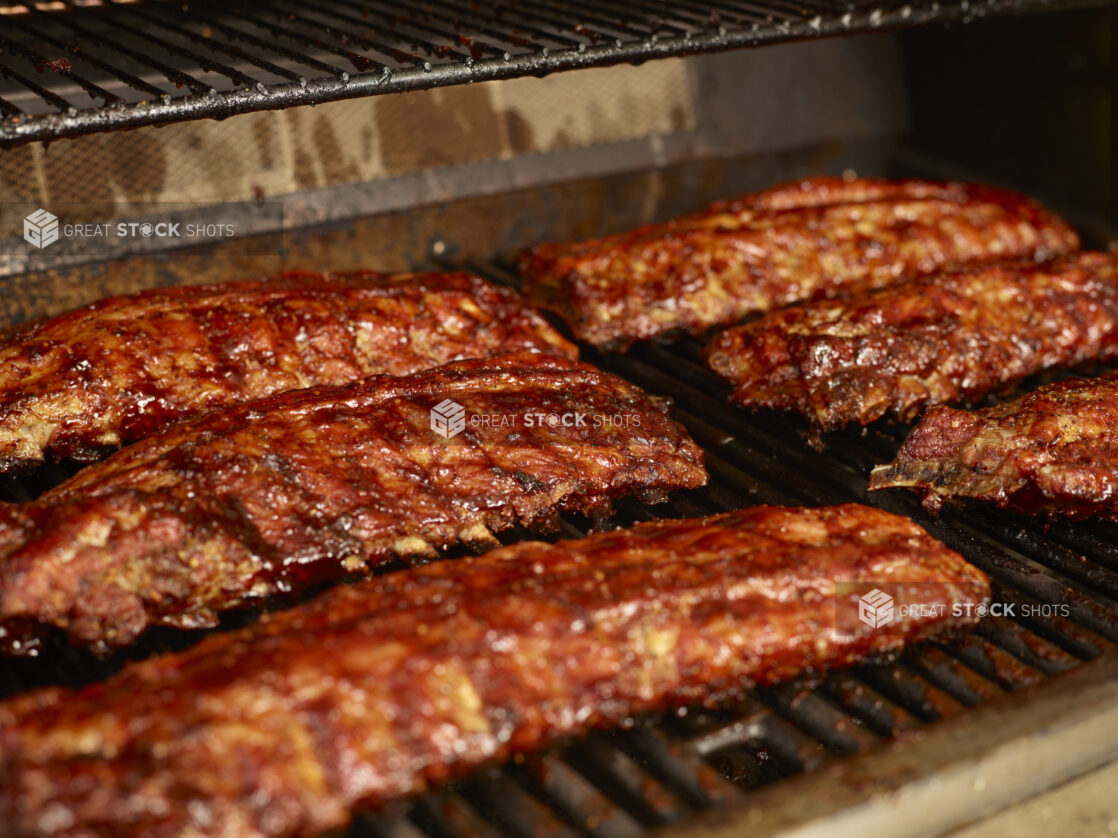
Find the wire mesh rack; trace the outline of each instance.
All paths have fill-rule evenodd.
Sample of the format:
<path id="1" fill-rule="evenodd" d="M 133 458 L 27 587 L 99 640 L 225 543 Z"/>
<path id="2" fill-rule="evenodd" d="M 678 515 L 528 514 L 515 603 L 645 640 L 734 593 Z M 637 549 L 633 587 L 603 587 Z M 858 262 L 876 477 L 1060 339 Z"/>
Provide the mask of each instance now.
<path id="1" fill-rule="evenodd" d="M 115 129 L 204 118 L 223 118 L 241 113 L 372 95 L 498 79 L 823 36 L 973 19 L 987 15 L 1091 4 L 1064 0 L 807 0 L 575 0 L 440 0 L 403 4 L 377 0 L 333 0 L 312 4 L 284 0 L 215 2 L 199 0 L 178 3 L 125 0 L 0 2 L 0 148 Z"/>

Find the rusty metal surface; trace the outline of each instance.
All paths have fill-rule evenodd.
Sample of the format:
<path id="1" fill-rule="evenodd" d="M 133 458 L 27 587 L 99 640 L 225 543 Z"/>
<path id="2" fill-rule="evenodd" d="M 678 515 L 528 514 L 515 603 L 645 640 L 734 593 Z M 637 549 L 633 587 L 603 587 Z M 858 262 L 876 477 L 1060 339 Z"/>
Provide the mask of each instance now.
<path id="1" fill-rule="evenodd" d="M 271 273 L 295 267 L 316 270 L 363 268 L 406 270 L 430 266 L 433 261 L 508 258 L 518 249 L 541 240 L 572 240 L 606 231 L 616 231 L 695 210 L 711 201 L 811 172 L 856 168 L 866 174 L 878 174 L 890 141 L 870 139 L 855 143 L 830 142 L 781 153 L 687 162 L 602 178 L 586 178 L 446 202 L 422 204 L 327 225 L 299 226 L 289 232 L 273 233 L 199 247 L 107 260 L 93 260 L 63 267 L 0 277 L 0 324 L 10 325 L 65 311 L 105 296 L 172 284 L 195 284 Z M 425 175 L 409 176 L 394 184 L 402 203 L 421 200 Z M 331 199 L 329 195 L 294 197 L 287 213 L 292 221 L 315 214 L 299 205 L 300 200 L 317 203 Z M 496 175 L 503 163 L 485 164 Z M 220 207 L 210 217 L 221 220 Z"/>

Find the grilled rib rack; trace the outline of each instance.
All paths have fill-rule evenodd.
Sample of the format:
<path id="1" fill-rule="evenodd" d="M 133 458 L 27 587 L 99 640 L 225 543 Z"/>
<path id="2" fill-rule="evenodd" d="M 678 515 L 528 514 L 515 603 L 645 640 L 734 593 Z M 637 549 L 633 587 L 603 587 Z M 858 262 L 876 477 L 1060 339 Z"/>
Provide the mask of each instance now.
<path id="1" fill-rule="evenodd" d="M 727 386 L 704 366 L 697 340 L 641 346 L 624 356 L 584 349 L 586 359 L 653 392 L 674 398 L 675 413 L 705 450 L 712 482 L 704 489 L 674 495 L 670 503 L 652 508 L 629 500 L 618 505 L 618 525 L 661 517 L 697 516 L 759 503 L 813 505 L 861 500 L 911 517 L 994 578 L 996 601 L 1015 604 L 1018 617 L 991 616 L 963 640 L 920 643 L 893 660 L 753 691 L 746 701 L 718 711 L 695 711 L 636 721 L 627 728 L 598 733 L 507 765 L 479 771 L 467 779 L 354 821 L 350 836 L 446 837 L 491 835 L 623 837 L 687 820 L 704 811 L 748 804 L 758 790 L 799 774 L 811 773 L 922 730 L 935 721 L 967 718 L 967 711 L 1079 668 L 1082 663 L 1116 655 L 1118 640 L 1118 527 L 1112 524 L 1051 522 L 1011 515 L 987 507 L 965 510 L 946 507 L 938 517 L 925 513 L 911 495 L 899 492 L 865 493 L 870 467 L 893 457 L 906 428 L 879 423 L 866 430 L 829 434 L 821 454 L 806 446 L 807 426 L 783 416 L 745 413 L 726 404 Z M 43 683 L 80 684 L 101 678 L 120 665 L 121 658 L 104 664 L 61 646 L 38 660 L 0 662 L 0 681 L 7 695 Z M 3 500 L 28 499 L 65 474 L 55 468 L 30 481 L 5 481 Z M 191 635 L 153 633 L 130 656 L 139 657 L 184 644 Z M 473 264 L 468 268 L 499 283 L 515 281 L 507 268 Z M 584 535 L 589 521 L 567 517 L 557 538 Z M 531 536 L 522 531 L 504 536 L 506 543 Z"/>
<path id="2" fill-rule="evenodd" d="M 392 93 L 818 37 L 967 20 L 994 14 L 1090 5 L 1092 0 L 713 0 L 633 1 L 615 0 L 435 0 L 401 5 L 380 0 L 339 0 L 310 4 L 284 0 L 195 0 L 185 3 L 119 0 L 96 3 L 0 0 L 0 147 L 111 130 Z"/>

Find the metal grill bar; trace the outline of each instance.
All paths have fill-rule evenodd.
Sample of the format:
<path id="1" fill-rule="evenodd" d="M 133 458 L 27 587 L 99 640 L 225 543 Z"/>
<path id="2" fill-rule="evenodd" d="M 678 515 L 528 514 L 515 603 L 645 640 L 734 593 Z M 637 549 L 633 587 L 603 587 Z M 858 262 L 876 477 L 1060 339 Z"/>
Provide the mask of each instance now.
<path id="1" fill-rule="evenodd" d="M 686 6 L 692 7 L 698 5 L 700 9 L 704 6 L 709 5 L 708 18 L 709 24 L 717 29 L 721 29 L 726 19 L 737 25 L 753 26 L 762 22 L 772 22 L 773 16 L 770 12 L 751 10 L 744 10 L 738 6 L 730 6 L 718 0 L 709 4 L 696 4 L 691 0 L 687 0 Z"/>
<path id="2" fill-rule="evenodd" d="M 458 13 L 453 15 L 446 12 L 426 11 L 425 18 L 444 22 L 456 28 L 469 21 L 469 32 L 475 32 L 497 41 L 503 41 L 514 46 L 529 46 L 535 50 L 545 49 L 540 45 L 511 35 L 507 32 L 490 27 L 488 20 L 478 16 L 468 8 L 461 9 L 448 3 L 444 3 L 440 6 Z M 506 61 L 509 55 L 506 50 L 477 42 L 474 36 L 459 32 L 458 41 L 464 45 L 471 47 L 470 61 L 480 58 L 480 54 L 475 54 L 474 48 L 480 48 L 482 54 L 488 52 Z M 375 0 L 371 3 L 358 0 L 339 0 L 340 4 L 369 14 L 373 5 L 378 13 L 391 13 L 394 7 L 389 3 L 379 2 Z M 424 24 L 421 29 L 435 36 L 441 35 L 444 31 L 432 25 Z M 437 48 L 431 45 L 431 52 L 437 54 Z"/>
<path id="3" fill-rule="evenodd" d="M 566 30 L 583 39 L 582 41 L 565 39 L 571 43 L 578 44 L 582 52 L 587 45 L 587 39 L 591 45 L 609 40 L 619 45 L 624 42 L 616 36 L 608 34 L 595 27 L 587 26 L 580 15 L 573 21 L 568 18 L 564 18 L 561 11 L 557 16 L 554 9 L 536 0 L 528 0 L 515 11 L 517 15 L 527 17 L 538 21 L 543 25 L 556 28 L 561 31 Z M 527 11 L 523 10 L 525 6 L 529 7 Z"/>
<path id="4" fill-rule="evenodd" d="M 469 56 L 446 45 L 441 45 L 414 35 L 411 39 L 411 45 L 429 55 L 465 62 L 472 60 Z M 346 33 L 341 36 L 344 42 L 351 42 L 368 49 L 390 57 L 403 53 L 403 50 L 388 46 L 376 40 L 353 33 Z M 368 27 L 369 22 L 349 13 L 339 11 L 334 8 L 323 7 L 310 10 L 314 14 L 330 17 L 347 24 Z M 440 30 L 422 23 L 413 23 L 411 28 L 439 35 Z M 288 8 L 302 8 L 302 4 L 285 0 L 274 0 L 275 4 Z M 409 60 L 425 65 L 428 61 L 417 56 L 408 56 Z M 332 33 L 337 31 L 323 23 L 323 31 Z M 309 18 L 304 18 L 306 23 L 313 24 L 317 22 Z M 382 64 L 378 67 L 383 71 L 388 68 Z"/>
<path id="5" fill-rule="evenodd" d="M 212 71 L 220 74 L 231 80 L 235 85 L 254 86 L 257 82 L 240 71 L 225 64 L 218 62 L 185 47 L 167 42 L 168 49 L 175 58 L 185 60 L 196 65 L 204 71 Z M 114 22 L 114 27 L 119 30 L 143 39 L 147 37 L 146 33 L 134 26 L 121 21 L 119 17 Z"/>
<path id="6" fill-rule="evenodd" d="M 124 45 L 100 32 L 96 32 L 76 21 L 74 17 L 59 18 L 67 28 L 80 37 L 87 39 L 83 52 L 90 49 L 95 49 L 94 45 L 98 44 L 161 73 L 173 84 L 187 87 L 196 94 L 207 95 L 214 89 L 172 66 L 143 52 Z M 172 51 L 168 44 L 166 51 Z M 121 80 L 127 82 L 122 76 Z"/>
<path id="7" fill-rule="evenodd" d="M 0 70 L 0 74 L 5 78 L 14 80 L 35 93 L 46 102 L 62 110 L 69 111 L 73 109 L 72 105 L 63 98 L 40 86 L 23 74 L 5 64 Z M 0 45 L 6 45 L 10 43 L 7 38 L 0 37 Z"/>
<path id="8" fill-rule="evenodd" d="M 585 43 L 573 38 L 546 30 L 525 22 L 525 19 L 535 19 L 531 12 L 525 12 L 518 7 L 508 9 L 506 14 L 499 23 L 507 24 L 516 20 L 515 26 L 508 26 L 508 33 L 500 38 L 513 46 L 545 54 L 551 49 L 538 41 L 547 41 L 576 49 L 585 48 Z M 453 26 L 460 22 L 469 22 L 472 27 L 477 27 L 479 21 L 485 24 L 489 32 L 498 32 L 502 30 L 492 28 L 494 23 L 492 19 L 483 16 L 476 5 L 460 0 L 444 0 L 439 6 L 453 12 L 453 16 L 445 15 L 439 17 Z M 518 32 L 530 33 L 539 39 L 536 43 L 519 36 Z"/>
<path id="9" fill-rule="evenodd" d="M 696 25 L 702 26 L 707 23 L 703 18 L 684 9 L 645 0 L 627 3 L 610 0 L 603 0 L 596 5 L 600 9 L 608 8 L 620 17 L 638 7 L 642 12 L 642 21 L 646 26 L 652 37 L 659 37 L 661 32 L 669 32 L 686 37 Z"/>
<path id="10" fill-rule="evenodd" d="M 429 55 L 467 62 L 474 58 L 443 44 L 417 36 L 411 42 Z M 314 9 L 317 13 L 366 28 L 370 28 L 369 20 L 347 12 L 337 11 L 336 5 L 351 6 L 362 10 L 368 15 L 368 4 L 357 4 L 340 2 L 333 7 L 323 7 Z M 445 34 L 442 30 L 423 22 L 409 23 L 411 28 L 437 38 Z M 389 55 L 394 51 L 390 48 L 386 48 L 376 41 L 359 36 L 350 36 L 370 48 Z M 392 8 L 389 4 L 375 3 L 381 13 L 388 13 Z M 484 51 L 503 56 L 504 52 L 493 47 L 485 46 Z M 288 6 L 293 4 L 285 0 L 278 0 Z M 465 41 L 460 38 L 459 43 L 465 46 Z"/>
<path id="11" fill-rule="evenodd" d="M 58 74 L 67 79 L 74 82 L 92 96 L 103 99 L 106 104 L 115 104 L 121 100 L 116 96 L 68 69 L 57 69 Z M 45 67 L 49 61 L 44 55 L 4 36 L 0 36 L 0 43 L 3 43 L 8 51 L 22 55 L 32 63 L 37 69 Z"/>
<path id="12" fill-rule="evenodd" d="M 218 50 L 239 60 L 248 62 L 266 71 L 290 80 L 299 80 L 299 74 L 267 60 L 253 55 L 235 45 L 208 38 L 199 33 L 190 31 L 181 26 L 167 21 L 165 17 L 154 13 L 150 10 L 141 6 L 122 8 L 122 13 L 139 17 L 145 25 L 154 25 L 200 45 Z M 246 77 L 246 84 L 260 84 Z"/>
<path id="13" fill-rule="evenodd" d="M 152 95 L 159 96 L 163 94 L 162 90 L 131 74 L 119 69 L 99 57 L 76 49 L 62 40 L 46 33 L 41 30 L 25 24 L 26 31 L 40 41 L 63 50 L 70 54 L 78 56 L 84 61 L 116 78 L 123 80 L 130 86 L 139 91 Z"/>
<path id="14" fill-rule="evenodd" d="M 0 97 L 0 114 L 18 117 L 24 112 L 16 106 L 2 97 Z"/>
<path id="15" fill-rule="evenodd" d="M 587 23 L 593 23 L 599 34 L 606 35 L 606 31 L 634 38 L 649 38 L 653 33 L 643 25 L 631 18 L 632 8 L 615 18 L 608 18 L 600 13 L 605 3 L 588 3 L 581 0 L 569 0 L 557 3 L 553 0 L 532 0 L 535 4 L 554 10 L 558 20 L 564 15 L 569 15 L 572 9 L 576 11 L 574 28 L 577 33 L 588 28 Z M 638 25 L 642 28 L 634 28 Z"/>
<path id="16" fill-rule="evenodd" d="M 359 73 L 374 66 L 380 69 L 385 69 L 383 65 L 373 61 L 347 48 L 323 39 L 315 35 L 306 34 L 293 27 L 281 24 L 234 9 L 225 13 L 238 20 L 266 30 L 276 36 L 286 38 L 316 50 L 322 50 L 347 59 Z M 341 38 L 331 27 L 323 27 L 315 30 L 312 23 L 311 30 L 334 39 Z M 281 15 L 280 20 L 295 22 L 306 22 L 306 17 L 296 14 Z M 349 75 L 343 72 L 342 76 Z"/>
<path id="17" fill-rule="evenodd" d="M 204 14 L 196 10 L 195 15 L 196 20 L 225 34 L 235 40 L 239 40 L 265 50 L 271 50 L 275 55 L 277 61 L 285 59 L 326 73 L 333 77 L 342 75 L 343 71 L 332 65 L 277 43 L 268 41 L 230 25 L 213 16 Z M 301 86 L 306 85 L 307 79 L 296 73 L 294 80 Z"/>
<path id="18" fill-rule="evenodd" d="M 991 14 L 1091 5 L 1101 0 L 956 0 L 911 2 L 856 0 L 680 0 L 672 3 L 527 0 L 511 3 L 438 0 L 400 5 L 374 0 L 333 0 L 307 8 L 284 0 L 234 0 L 224 3 L 202 0 L 185 7 L 171 3 L 136 4 L 112 0 L 97 8 L 68 2 L 5 17 L 6 32 L 0 50 L 0 147 L 120 128 L 234 114 L 371 95 L 522 76 L 815 37 L 972 19 Z M 69 70 L 39 77 L 29 70 L 39 56 L 54 56 L 61 49 L 73 63 Z M 72 91 L 82 91 L 95 99 L 87 105 L 72 100 Z M 336 68 L 335 58 L 343 58 L 356 72 Z"/>

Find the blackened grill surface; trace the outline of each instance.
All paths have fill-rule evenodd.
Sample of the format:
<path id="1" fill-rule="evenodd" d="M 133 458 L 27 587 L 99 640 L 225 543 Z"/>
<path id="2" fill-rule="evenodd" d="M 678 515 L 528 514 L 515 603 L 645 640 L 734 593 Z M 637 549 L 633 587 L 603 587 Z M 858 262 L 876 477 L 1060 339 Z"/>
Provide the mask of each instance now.
<path id="1" fill-rule="evenodd" d="M 776 0 L 674 0 L 670 4 L 613 0 L 567 4 L 530 0 L 509 3 L 436 0 L 415 5 L 339 0 L 307 6 L 294 3 L 198 0 L 187 5 L 162 2 L 136 4 L 108 3 L 82 8 L 73 2 L 20 5 L 25 13 L 5 15 L 5 34 L 0 43 L 0 147 L 109 130 L 405 91 L 808 38 L 961 20 L 1025 10 L 1084 5 L 1070 0 L 854 0 L 843 4 L 821 0 L 793 4 Z"/>
<path id="2" fill-rule="evenodd" d="M 502 835 L 629 836 L 682 820 L 699 811 L 748 801 L 750 791 L 800 773 L 818 770 L 836 758 L 865 752 L 886 739 L 965 712 L 967 708 L 1042 681 L 1118 647 L 1118 525 L 1043 521 L 998 511 L 945 508 L 939 516 L 929 514 L 905 491 L 866 493 L 869 470 L 894 456 L 909 427 L 878 422 L 864 430 L 829 433 L 822 454 L 805 447 L 808 426 L 796 419 L 764 412 L 753 414 L 727 406 L 728 386 L 704 366 L 701 343 L 687 338 L 670 345 L 653 343 L 622 356 L 587 353 L 588 360 L 674 401 L 674 412 L 705 450 L 711 481 L 705 489 L 674 493 L 668 504 L 650 508 L 632 501 L 617 504 L 616 524 L 711 514 L 759 503 L 814 504 L 860 501 L 909 516 L 994 578 L 994 601 L 1015 605 L 1016 617 L 987 617 L 964 643 L 918 643 L 896 659 L 753 691 L 734 707 L 641 718 L 632 724 L 561 745 L 524 761 L 491 768 L 356 821 L 348 838 L 447 838 Z M 142 645 L 103 662 L 63 646 L 37 659 L 0 662 L 6 696 L 52 682 L 75 687 L 108 676 L 127 659 L 178 649 L 199 635 L 149 631 Z M 56 470 L 30 482 L 4 481 L 5 500 L 25 499 L 66 474 Z M 592 522 L 577 516 L 563 516 L 560 536 L 584 535 Z M 476 269 L 494 280 L 515 281 L 510 271 L 484 265 Z M 1022 616 L 1023 610 L 1054 607 L 1067 614 Z M 522 530 L 501 535 L 506 543 L 530 537 Z M 237 626 L 252 615 L 226 617 L 225 626 Z"/>

